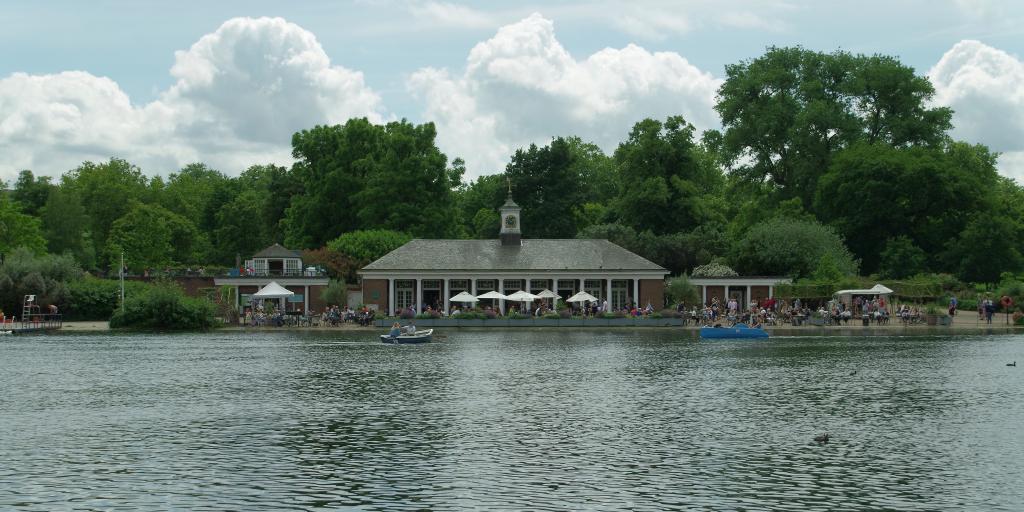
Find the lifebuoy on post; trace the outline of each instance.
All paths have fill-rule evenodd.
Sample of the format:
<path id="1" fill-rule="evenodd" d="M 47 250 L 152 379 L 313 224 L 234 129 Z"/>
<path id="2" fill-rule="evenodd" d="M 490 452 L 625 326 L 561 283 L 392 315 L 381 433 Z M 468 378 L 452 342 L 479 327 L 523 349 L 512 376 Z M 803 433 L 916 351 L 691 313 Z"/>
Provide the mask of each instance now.
<path id="1" fill-rule="evenodd" d="M 1008 296 L 1004 295 L 1001 299 L 1000 301 L 1002 305 L 1004 308 L 1008 308 L 1012 306 L 1013 304 L 1013 300 Z"/>

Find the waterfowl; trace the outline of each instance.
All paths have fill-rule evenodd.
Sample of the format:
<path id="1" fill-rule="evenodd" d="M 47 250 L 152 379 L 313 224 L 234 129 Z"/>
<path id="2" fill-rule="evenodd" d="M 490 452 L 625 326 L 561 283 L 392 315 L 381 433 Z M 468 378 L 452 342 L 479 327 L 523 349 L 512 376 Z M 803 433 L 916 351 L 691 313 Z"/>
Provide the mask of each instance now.
<path id="1" fill-rule="evenodd" d="M 814 441 L 820 443 L 827 443 L 829 440 L 829 435 L 828 433 L 824 433 L 814 438 Z"/>
<path id="2" fill-rule="evenodd" d="M 1007 363 L 1006 366 L 1011 366 L 1015 367 L 1016 365 L 1016 361 L 1015 361 L 1011 363 Z"/>

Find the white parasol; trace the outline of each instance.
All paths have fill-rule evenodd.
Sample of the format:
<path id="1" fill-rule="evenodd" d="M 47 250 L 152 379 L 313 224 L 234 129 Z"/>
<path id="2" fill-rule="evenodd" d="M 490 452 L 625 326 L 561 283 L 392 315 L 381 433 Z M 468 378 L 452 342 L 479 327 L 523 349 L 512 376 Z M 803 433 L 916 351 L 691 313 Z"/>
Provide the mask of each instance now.
<path id="1" fill-rule="evenodd" d="M 478 299 L 470 293 L 464 291 L 448 299 L 452 302 L 467 303 L 474 303 L 478 301 Z"/>

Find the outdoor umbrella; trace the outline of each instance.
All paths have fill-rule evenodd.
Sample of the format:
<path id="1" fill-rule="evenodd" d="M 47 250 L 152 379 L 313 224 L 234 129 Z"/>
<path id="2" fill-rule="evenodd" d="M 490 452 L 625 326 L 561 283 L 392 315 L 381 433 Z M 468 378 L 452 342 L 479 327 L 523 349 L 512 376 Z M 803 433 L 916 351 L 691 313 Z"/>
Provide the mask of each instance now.
<path id="1" fill-rule="evenodd" d="M 478 299 L 490 299 L 503 300 L 508 298 L 506 296 L 496 291 L 491 291 L 486 293 L 485 293 L 476 297 Z"/>
<path id="2" fill-rule="evenodd" d="M 585 301 L 597 302 L 598 300 L 597 298 L 586 292 L 582 291 L 567 299 L 567 302 L 587 302 Z"/>
<path id="3" fill-rule="evenodd" d="M 523 291 L 518 291 L 506 297 L 506 299 L 510 301 L 521 302 L 530 302 L 537 299 L 542 297 Z"/>
<path id="4" fill-rule="evenodd" d="M 544 289 L 535 296 L 546 299 L 552 299 L 551 307 L 553 310 L 556 304 L 555 301 L 560 298 L 557 294 L 547 289 Z"/>
<path id="5" fill-rule="evenodd" d="M 474 303 L 478 301 L 478 299 L 470 293 L 464 291 L 450 298 L 450 302 L 469 303 Z"/>

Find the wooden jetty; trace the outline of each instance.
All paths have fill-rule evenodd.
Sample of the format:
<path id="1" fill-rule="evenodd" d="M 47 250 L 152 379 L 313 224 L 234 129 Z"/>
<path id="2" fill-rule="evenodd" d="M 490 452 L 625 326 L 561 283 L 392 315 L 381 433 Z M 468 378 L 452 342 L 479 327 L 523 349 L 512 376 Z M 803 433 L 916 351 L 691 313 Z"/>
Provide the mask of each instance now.
<path id="1" fill-rule="evenodd" d="M 62 326 L 62 315 L 56 312 L 56 307 L 50 307 L 45 314 L 35 302 L 35 295 L 25 295 L 23 302 L 23 310 L 20 318 L 3 318 L 0 322 L 0 334 L 6 335 L 13 334 L 59 330 Z"/>

